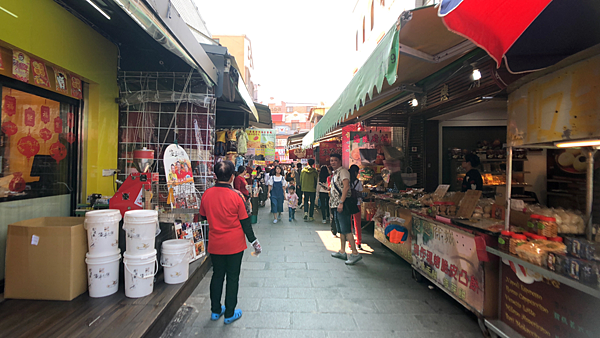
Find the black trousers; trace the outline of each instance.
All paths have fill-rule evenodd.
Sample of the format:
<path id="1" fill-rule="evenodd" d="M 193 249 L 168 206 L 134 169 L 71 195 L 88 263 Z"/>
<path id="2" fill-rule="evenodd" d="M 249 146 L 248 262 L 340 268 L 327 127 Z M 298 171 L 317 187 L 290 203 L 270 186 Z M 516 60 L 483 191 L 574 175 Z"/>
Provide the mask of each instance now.
<path id="1" fill-rule="evenodd" d="M 302 205 L 303 203 L 303 193 L 300 185 L 297 185 L 296 188 L 296 193 L 298 197 L 298 205 Z"/>
<path id="2" fill-rule="evenodd" d="M 316 193 L 314 192 L 304 192 L 304 211 L 305 213 L 309 213 L 309 217 L 313 217 L 314 213 L 315 205 L 315 201 Z"/>
<path id="3" fill-rule="evenodd" d="M 328 193 L 319 192 L 319 198 L 321 205 L 320 209 L 322 214 L 323 220 L 328 220 L 330 217 L 330 212 L 329 201 L 330 197 Z"/>
<path id="4" fill-rule="evenodd" d="M 213 267 L 213 273 L 210 286 L 211 310 L 214 313 L 221 313 L 221 298 L 225 276 L 227 276 L 226 292 L 225 299 L 225 305 L 226 309 L 225 314 L 225 318 L 233 317 L 235 308 L 237 304 L 237 298 L 239 286 L 239 277 L 241 268 L 241 264 L 244 251 L 230 255 L 217 255 L 211 254 L 211 258 Z"/>
<path id="5" fill-rule="evenodd" d="M 331 231 L 333 235 L 337 235 L 337 228 L 334 217 L 331 217 L 330 225 L 331 227 Z M 335 211 L 334 208 L 330 208 L 330 212 L 331 216 L 333 216 Z"/>

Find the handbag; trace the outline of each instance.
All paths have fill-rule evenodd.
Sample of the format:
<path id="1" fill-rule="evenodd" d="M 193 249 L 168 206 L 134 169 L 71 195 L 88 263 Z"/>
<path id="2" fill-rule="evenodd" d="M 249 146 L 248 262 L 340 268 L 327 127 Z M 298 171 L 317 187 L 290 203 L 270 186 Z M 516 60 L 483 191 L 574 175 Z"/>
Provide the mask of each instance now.
<path id="1" fill-rule="evenodd" d="M 404 183 L 407 187 L 411 187 L 416 185 L 417 183 L 417 173 L 414 173 L 411 167 L 407 167 L 405 173 L 401 173 L 401 176 Z M 408 169 L 410 169 L 410 173 L 409 174 Z"/>
<path id="2" fill-rule="evenodd" d="M 349 193 L 343 203 L 343 211 L 342 211 L 344 214 L 353 215 L 361 211 L 358 208 L 358 202 L 357 198 L 353 197 L 351 192 Z M 337 192 L 342 196 L 342 192 L 339 188 L 335 182 L 334 182 L 333 186 L 334 186 Z"/>

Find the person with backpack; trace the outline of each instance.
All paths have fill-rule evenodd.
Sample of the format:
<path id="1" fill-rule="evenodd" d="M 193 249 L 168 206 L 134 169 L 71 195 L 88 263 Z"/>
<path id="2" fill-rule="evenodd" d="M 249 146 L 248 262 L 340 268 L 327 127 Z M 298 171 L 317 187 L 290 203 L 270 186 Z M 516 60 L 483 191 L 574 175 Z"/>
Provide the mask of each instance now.
<path id="1" fill-rule="evenodd" d="M 315 202 L 316 190 L 318 179 L 318 174 L 316 169 L 314 168 L 315 160 L 311 158 L 312 159 L 308 159 L 308 164 L 302 171 L 300 177 L 300 184 L 302 188 L 304 195 L 304 222 L 310 222 L 314 221 L 313 214 L 314 216 Z"/>
<path id="2" fill-rule="evenodd" d="M 362 250 L 361 241 L 362 243 L 362 222 L 361 207 L 363 186 L 361 181 L 358 178 L 359 168 L 357 165 L 353 165 L 349 168 L 350 178 L 350 182 L 351 196 L 357 199 L 358 213 L 353 214 L 352 217 L 354 228 L 355 235 L 356 239 L 356 248 Z"/>

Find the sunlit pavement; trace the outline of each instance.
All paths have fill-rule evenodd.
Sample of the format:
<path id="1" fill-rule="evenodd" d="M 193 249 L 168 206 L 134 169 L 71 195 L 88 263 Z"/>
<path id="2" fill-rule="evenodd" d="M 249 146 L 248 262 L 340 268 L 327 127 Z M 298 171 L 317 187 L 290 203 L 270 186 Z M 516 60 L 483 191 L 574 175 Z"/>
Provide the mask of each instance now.
<path id="1" fill-rule="evenodd" d="M 211 271 L 202 281 L 180 310 L 162 337 L 344 337 L 404 337 L 411 338 L 482 337 L 476 318 L 465 310 L 442 291 L 417 282 L 412 279 L 410 265 L 390 251 L 381 246 L 371 235 L 363 234 L 363 259 L 353 266 L 346 266 L 342 260 L 333 258 L 329 255 L 340 247 L 339 238 L 333 238 L 329 229 L 329 224 L 321 224 L 322 216 L 315 211 L 315 222 L 303 222 L 301 212 L 297 212 L 297 221 L 290 223 L 287 219 L 287 212 L 279 223 L 273 224 L 268 207 L 260 209 L 258 223 L 254 225 L 255 233 L 263 248 L 263 253 L 257 257 L 251 256 L 250 247 L 244 255 L 240 280 L 238 306 L 243 312 L 243 317 L 231 325 L 224 325 L 222 318 L 215 322 L 210 320 L 209 286 Z"/>

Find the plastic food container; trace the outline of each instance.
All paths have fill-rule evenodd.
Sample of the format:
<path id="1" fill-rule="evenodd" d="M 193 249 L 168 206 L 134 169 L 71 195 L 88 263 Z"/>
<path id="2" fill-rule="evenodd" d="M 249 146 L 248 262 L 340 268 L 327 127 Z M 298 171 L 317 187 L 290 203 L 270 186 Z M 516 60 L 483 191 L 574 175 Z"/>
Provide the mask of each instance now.
<path id="1" fill-rule="evenodd" d="M 537 230 L 537 234 L 540 235 L 548 237 L 556 237 L 558 234 L 558 227 L 555 218 L 542 216 L 538 221 L 536 226 Z"/>
<path id="2" fill-rule="evenodd" d="M 541 245 L 532 242 L 528 242 L 521 245 L 516 246 L 515 250 L 517 255 L 522 259 L 536 265 L 541 266 L 545 265 L 547 261 L 547 253 Z"/>
<path id="3" fill-rule="evenodd" d="M 537 233 L 537 223 L 540 219 L 540 218 L 544 216 L 537 214 L 531 214 L 527 223 L 527 228 L 528 232 L 535 233 Z"/>
<path id="4" fill-rule="evenodd" d="M 517 254 L 516 249 L 517 247 L 526 243 L 527 242 L 527 238 L 525 235 L 513 234 L 510 240 L 509 247 L 509 252 L 514 255 L 516 255 Z"/>

